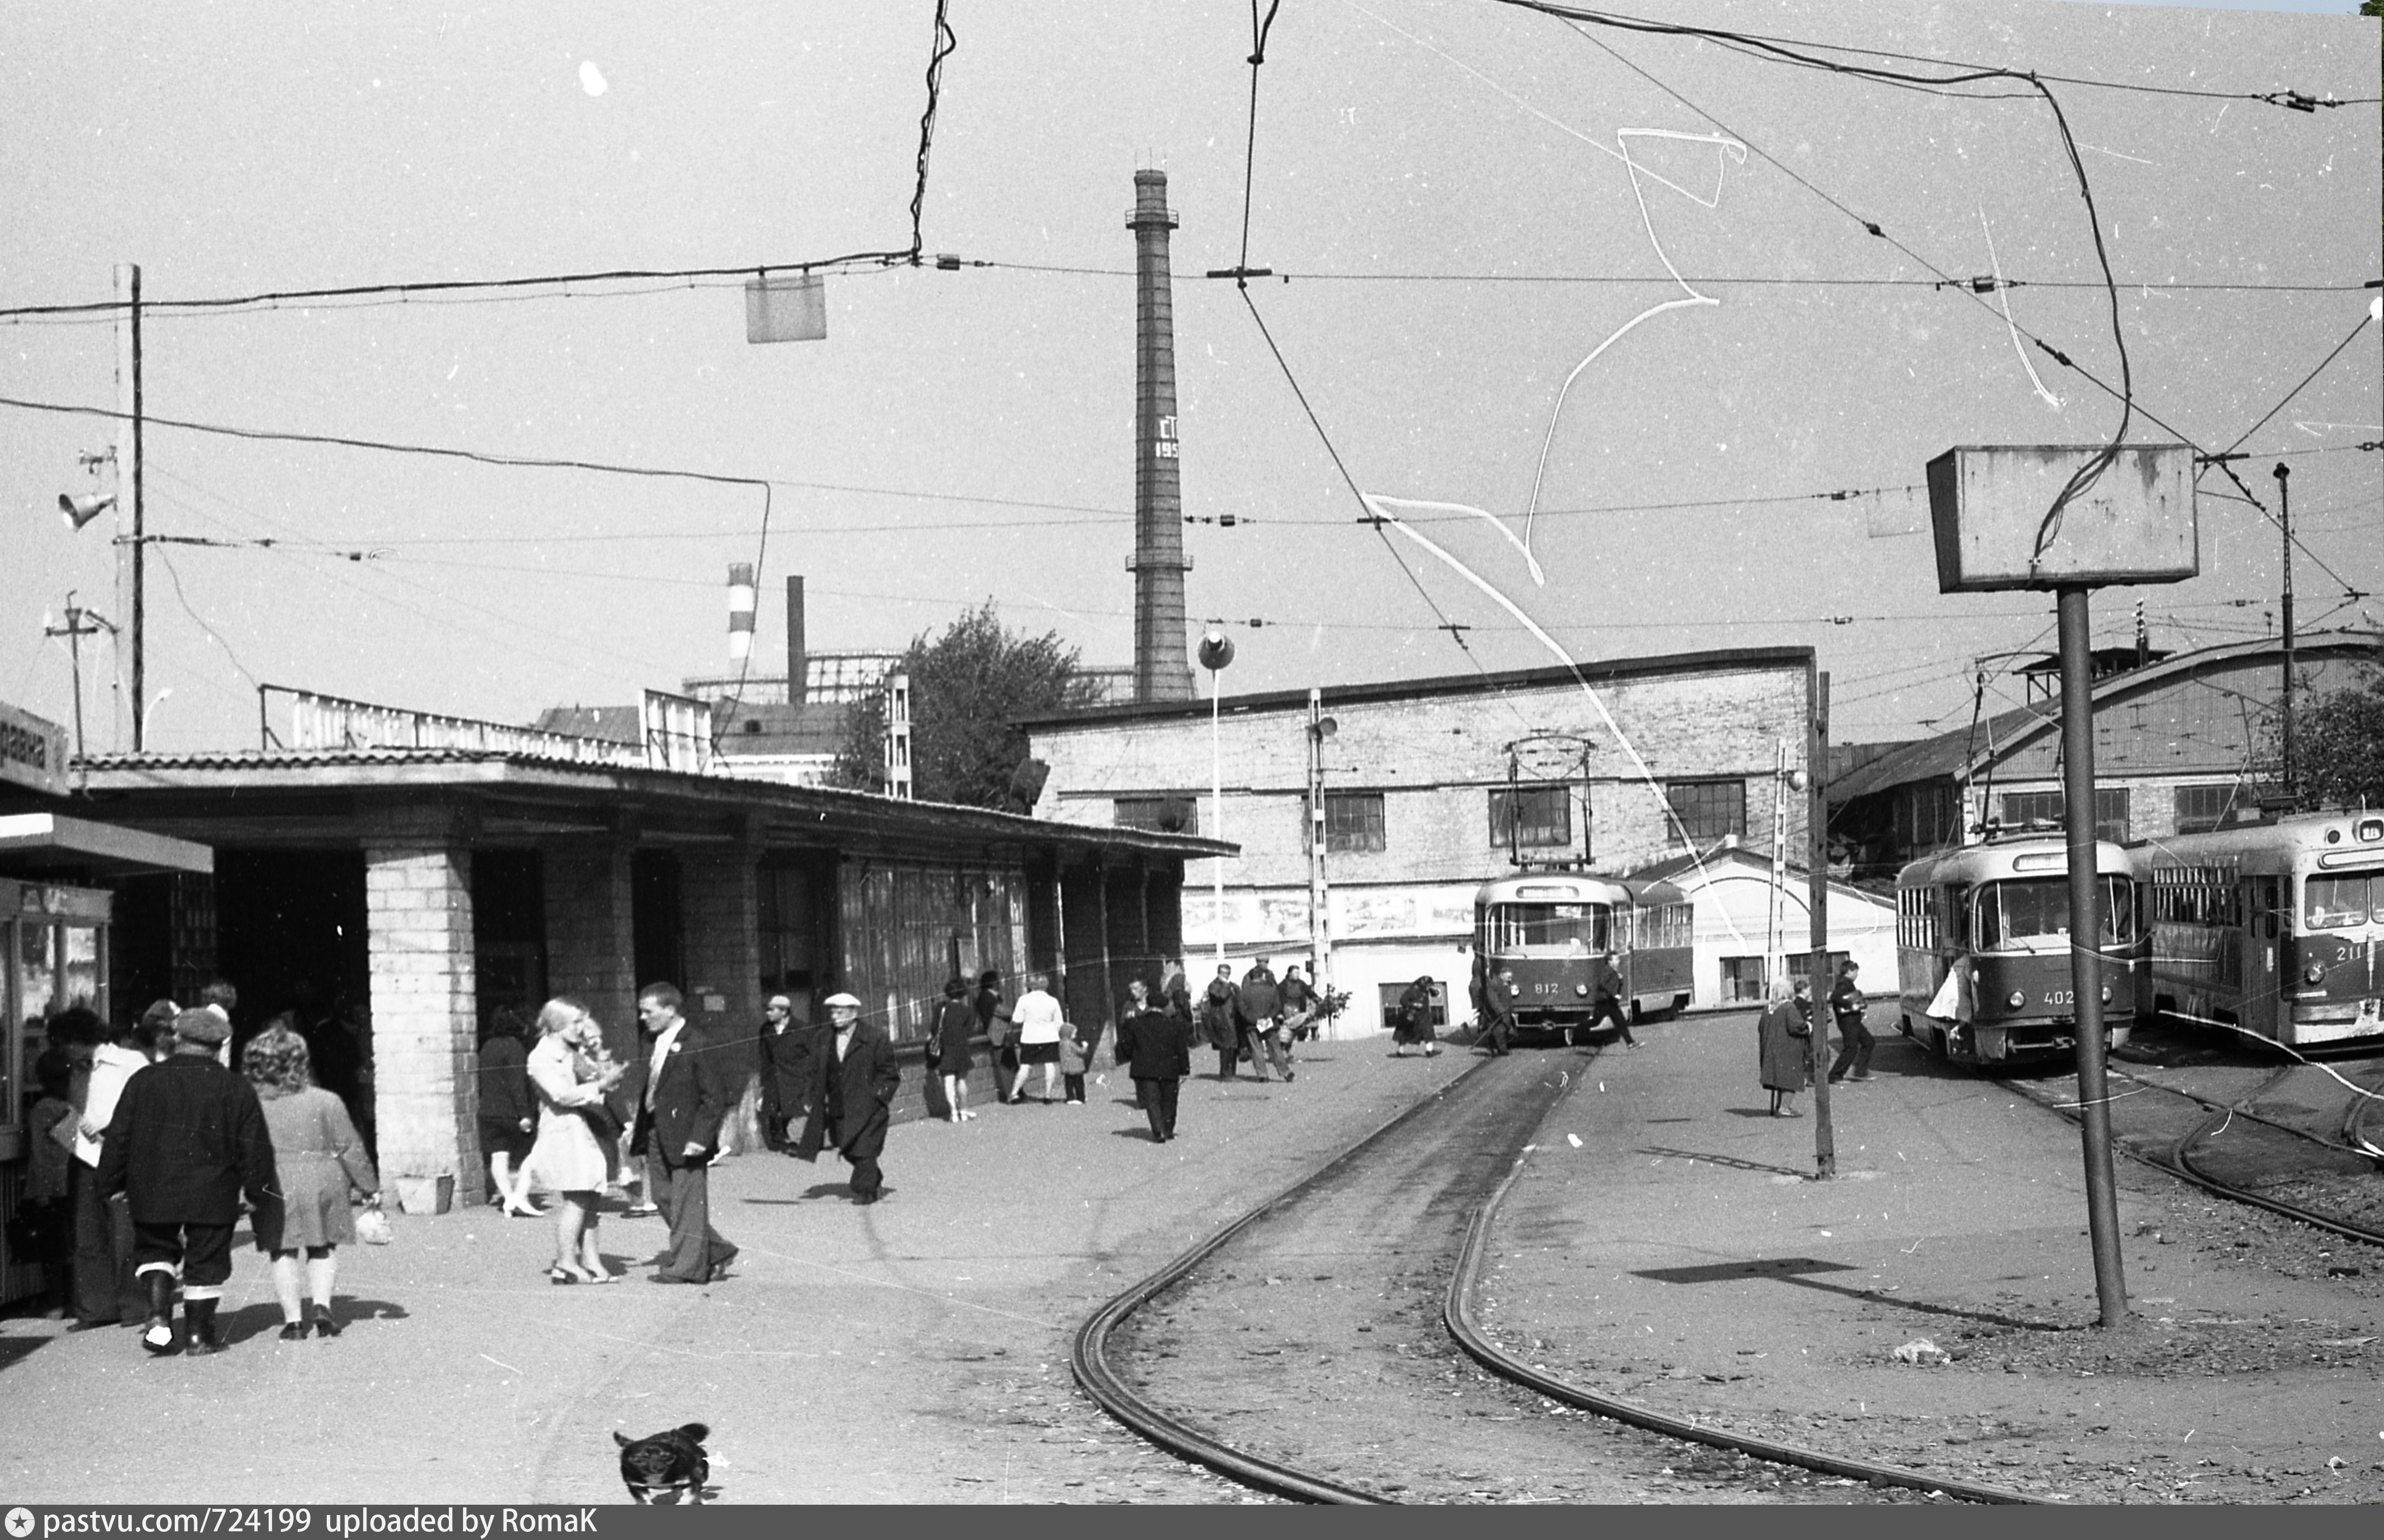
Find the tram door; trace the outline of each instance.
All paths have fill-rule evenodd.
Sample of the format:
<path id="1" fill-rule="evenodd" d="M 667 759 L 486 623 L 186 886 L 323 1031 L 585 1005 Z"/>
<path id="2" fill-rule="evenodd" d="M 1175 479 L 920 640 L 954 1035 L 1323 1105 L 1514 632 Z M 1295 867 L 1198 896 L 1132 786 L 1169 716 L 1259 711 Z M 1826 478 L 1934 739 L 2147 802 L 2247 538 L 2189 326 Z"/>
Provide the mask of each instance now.
<path id="1" fill-rule="evenodd" d="M 2291 1041 L 2291 1006 L 2280 973 L 2279 880 L 2274 876 L 2246 878 L 2242 897 L 2244 907 L 2242 976 L 2239 1026 L 2279 1041 Z"/>

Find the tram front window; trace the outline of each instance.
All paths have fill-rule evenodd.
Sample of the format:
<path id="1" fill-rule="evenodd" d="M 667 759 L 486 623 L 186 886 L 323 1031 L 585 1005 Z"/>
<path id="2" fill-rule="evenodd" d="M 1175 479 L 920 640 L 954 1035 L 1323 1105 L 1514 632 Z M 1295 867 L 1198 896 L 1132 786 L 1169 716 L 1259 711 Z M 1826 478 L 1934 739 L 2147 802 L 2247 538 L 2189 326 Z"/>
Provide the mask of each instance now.
<path id="1" fill-rule="evenodd" d="M 2312 930 L 2334 930 L 2358 927 L 2373 921 L 2384 924 L 2384 873 L 2360 873 L 2310 877 L 2305 882 L 2304 926 Z"/>
<path id="2" fill-rule="evenodd" d="M 1993 881 L 1980 885 L 1972 895 L 1972 933 L 1979 950 L 2036 950 L 2050 939 L 2066 940 L 2070 931 L 2068 886 L 2067 876 Z M 2121 876 L 2102 877 L 2102 940 L 2106 943 L 2133 939 L 2134 915 L 2129 884 Z"/>
<path id="3" fill-rule="evenodd" d="M 1609 949 L 1609 907 L 1596 904 L 1500 904 L 1491 911 L 1488 943 L 1494 950 L 1503 951 L 1529 948 L 1568 949 L 1576 951 L 1607 952 Z"/>

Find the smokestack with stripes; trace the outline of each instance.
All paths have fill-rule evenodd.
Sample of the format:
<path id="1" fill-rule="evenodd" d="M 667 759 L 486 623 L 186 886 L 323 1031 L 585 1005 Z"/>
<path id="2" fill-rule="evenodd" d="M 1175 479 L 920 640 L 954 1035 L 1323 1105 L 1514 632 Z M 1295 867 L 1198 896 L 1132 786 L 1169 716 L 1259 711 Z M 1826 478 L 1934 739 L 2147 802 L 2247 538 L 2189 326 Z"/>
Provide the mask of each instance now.
<path id="1" fill-rule="evenodd" d="M 1126 223 L 1136 235 L 1137 273 L 1136 440 L 1136 549 L 1128 565 L 1136 577 L 1136 700 L 1186 702 L 1194 698 L 1193 676 L 1187 658 L 1185 626 L 1185 574 L 1190 567 L 1184 555 L 1173 333 L 1170 231 L 1178 221 L 1166 204 L 1166 174 L 1156 169 L 1135 173 L 1136 204 Z"/>
<path id="2" fill-rule="evenodd" d="M 743 668 L 751 655 L 754 636 L 758 595 L 754 565 L 739 562 L 730 565 L 728 578 L 728 652 L 731 664 Z"/>

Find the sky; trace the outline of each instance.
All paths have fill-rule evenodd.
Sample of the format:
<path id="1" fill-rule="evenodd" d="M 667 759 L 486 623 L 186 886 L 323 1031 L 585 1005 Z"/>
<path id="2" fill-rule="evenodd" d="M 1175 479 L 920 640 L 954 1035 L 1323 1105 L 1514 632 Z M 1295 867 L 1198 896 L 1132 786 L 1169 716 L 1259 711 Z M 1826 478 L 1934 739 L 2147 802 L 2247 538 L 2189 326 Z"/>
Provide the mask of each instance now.
<path id="1" fill-rule="evenodd" d="M 1980 660 L 2052 646 L 2050 594 L 1939 595 L 1921 488 L 1925 463 L 1954 444 L 2105 442 L 2117 428 L 2123 343 L 2138 441 L 2248 454 L 2200 481 L 2201 577 L 2095 595 L 2097 641 L 2128 640 L 2141 602 L 2156 648 L 2261 635 L 2281 583 L 2275 466 L 2290 466 L 2299 625 L 2384 624 L 2384 378 L 2379 354 L 2378 22 L 2344 15 L 2100 5 L 1638 0 L 1631 14 L 1880 53 L 1828 56 L 1940 74 L 1942 59 L 2043 74 L 2079 149 L 2092 218 L 2044 95 L 2005 78 L 1955 95 L 1768 62 L 1714 43 L 1583 27 L 1485 0 L 1287 0 L 1268 40 L 1252 135 L 1247 5 L 953 0 L 920 239 L 962 265 L 832 272 L 825 341 L 749 345 L 735 276 L 190 308 L 171 302 L 338 287 L 781 265 L 908 246 L 933 5 L 75 6 L 27 0 L 0 18 L 1 398 L 106 411 L 117 403 L 115 317 L 22 311 L 108 301 L 114 263 L 143 267 L 149 746 L 168 751 L 254 745 L 258 682 L 501 722 L 726 671 L 726 569 L 761 559 L 760 667 L 783 658 L 782 581 L 805 577 L 813 650 L 895 649 L 990 598 L 1012 627 L 1056 632 L 1091 664 L 1131 661 L 1135 170 L 1169 173 L 1189 613 L 1235 637 L 1227 693 L 1543 665 L 1556 659 L 1460 563 L 1583 661 L 1763 644 L 1818 648 L 1840 740 L 1909 738 L 1967 722 Z M 124 623 L 113 516 L 70 532 L 57 494 L 113 486 L 78 463 L 115 440 L 105 418 L 0 404 L 0 701 L 71 719 L 65 596 Z M 697 474 L 627 476 L 205 433 L 158 420 Z M 130 741 L 108 646 L 87 643 L 85 705 L 93 751 Z M 1483 509 L 1417 524 L 1448 556 L 1362 522 L 1359 492 Z M 2243 97 L 2284 91 L 2358 100 L 2305 113 Z M 1250 287 L 1204 278 L 1241 260 L 1247 155 Z M 1992 662 L 1988 710 L 2021 693 Z"/>

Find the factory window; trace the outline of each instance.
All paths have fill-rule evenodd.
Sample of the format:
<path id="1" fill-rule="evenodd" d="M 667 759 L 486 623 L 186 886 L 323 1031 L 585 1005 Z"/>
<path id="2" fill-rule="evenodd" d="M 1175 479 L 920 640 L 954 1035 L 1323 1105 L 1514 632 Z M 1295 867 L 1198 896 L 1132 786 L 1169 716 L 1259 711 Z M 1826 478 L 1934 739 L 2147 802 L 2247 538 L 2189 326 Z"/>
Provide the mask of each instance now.
<path id="1" fill-rule="evenodd" d="M 1327 851 L 1383 851 L 1385 848 L 1384 797 L 1382 793 L 1327 793 L 1324 797 Z"/>
<path id="2" fill-rule="evenodd" d="M 2231 810 L 2244 801 L 2241 789 L 2236 783 L 2214 786 L 2179 787 L 2174 791 L 2175 832 L 2181 834 L 2206 832 L 2216 828 Z"/>
<path id="3" fill-rule="evenodd" d="M 1161 833 L 1198 835 L 1198 799 L 1188 796 L 1122 797 L 1114 801 L 1114 823 L 1117 827 Z"/>
<path id="4" fill-rule="evenodd" d="M 1689 843 L 1699 846 L 1730 836 L 1744 837 L 1746 830 L 1745 781 L 1733 779 L 1666 783 L 1665 793 L 1678 822 L 1669 830 L 1671 840 L 1678 841 L 1684 831 Z"/>
<path id="5" fill-rule="evenodd" d="M 2054 790 L 2001 793 L 1998 798 L 2003 826 L 2009 831 L 2034 826 L 2055 828 L 2064 827 L 2066 801 L 2063 791 Z M 2096 838 L 2121 843 L 2129 838 L 2129 795 L 2127 788 L 2097 789 L 2095 795 Z"/>
<path id="6" fill-rule="evenodd" d="M 1492 790 L 1489 794 L 1490 841 L 1494 848 L 1507 848 L 1511 833 L 1515 845 L 1524 849 L 1566 848 L 1571 844 L 1570 790 L 1562 785 L 1553 787 Z"/>

